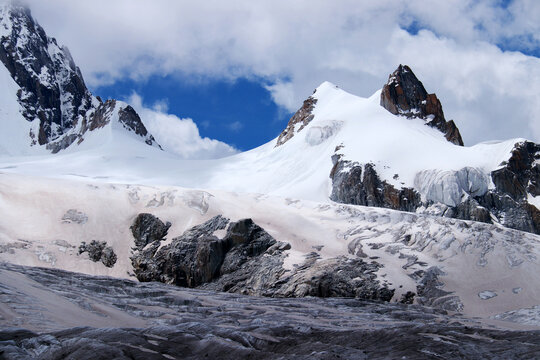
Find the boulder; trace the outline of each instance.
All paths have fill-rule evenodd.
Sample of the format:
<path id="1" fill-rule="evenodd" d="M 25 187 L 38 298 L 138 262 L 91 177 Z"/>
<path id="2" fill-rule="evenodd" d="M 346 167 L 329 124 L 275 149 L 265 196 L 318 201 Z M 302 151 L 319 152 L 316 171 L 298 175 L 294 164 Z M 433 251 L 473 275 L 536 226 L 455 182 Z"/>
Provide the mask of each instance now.
<path id="1" fill-rule="evenodd" d="M 88 244 L 83 241 L 79 247 L 79 254 L 88 253 L 89 259 L 94 262 L 100 261 L 107 267 L 113 267 L 117 260 L 117 256 L 114 251 L 112 247 L 107 246 L 107 242 L 103 241 L 101 242 L 93 240 Z"/>
<path id="2" fill-rule="evenodd" d="M 158 218 L 151 214 L 147 213 L 140 213 L 135 219 L 130 229 L 135 239 L 135 245 L 137 249 L 142 250 L 147 244 L 164 239 L 171 225 L 171 222 L 164 223 Z"/>

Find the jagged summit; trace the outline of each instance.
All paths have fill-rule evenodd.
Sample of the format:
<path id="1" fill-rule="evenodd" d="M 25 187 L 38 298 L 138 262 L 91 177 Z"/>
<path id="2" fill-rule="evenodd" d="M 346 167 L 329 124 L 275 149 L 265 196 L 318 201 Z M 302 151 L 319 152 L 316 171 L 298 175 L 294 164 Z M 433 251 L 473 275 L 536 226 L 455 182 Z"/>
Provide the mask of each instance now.
<path id="1" fill-rule="evenodd" d="M 390 76 L 380 93 L 380 105 L 394 115 L 401 115 L 406 117 L 423 119 L 428 126 L 435 128 L 442 132 L 447 140 L 457 145 L 463 146 L 463 141 L 460 132 L 453 120 L 446 121 L 440 101 L 435 94 L 428 94 L 422 83 L 407 65 L 400 65 Z M 331 82 L 325 81 L 305 100 L 302 106 L 290 119 L 287 126 L 278 137 L 275 147 L 282 145 L 292 138 L 295 134 L 303 130 L 314 118 L 313 113 L 319 96 L 327 96 L 333 94 L 330 90 L 342 90 Z"/>
<path id="2" fill-rule="evenodd" d="M 422 83 L 408 66 L 400 64 L 396 70 L 390 75 L 388 81 L 384 86 L 381 93 L 380 104 L 392 114 L 425 119 L 427 125 L 438 129 L 444 134 L 447 140 L 457 145 L 463 146 L 463 141 L 460 133 L 453 120 L 446 121 L 444 115 L 440 101 L 435 94 L 428 94 Z"/>
<path id="3" fill-rule="evenodd" d="M 87 88 L 80 70 L 75 64 L 71 55 L 66 47 L 58 45 L 56 39 L 48 37 L 42 27 L 35 22 L 28 7 L 15 3 L 0 4 L 0 59 L 16 86 L 5 81 L 1 90 L 2 96 L 15 97 L 20 107 L 21 116 L 32 125 L 19 125 L 26 129 L 28 137 L 27 146 L 43 146 L 48 150 L 55 153 L 68 147 L 75 142 L 82 143 L 85 132 L 100 128 L 110 122 L 110 117 L 123 109 L 127 109 L 127 104 L 116 102 L 104 102 L 93 96 Z M 127 111 L 131 120 L 123 122 L 124 127 L 140 136 L 146 144 L 159 146 L 148 132 L 138 117 L 133 115 L 133 111 Z M 16 121 L 16 114 L 11 114 L 10 119 L 2 119 L 3 122 Z M 16 149 L 7 149 L 8 152 L 16 152 Z M 108 114 L 109 118 L 104 118 L 103 114 Z"/>

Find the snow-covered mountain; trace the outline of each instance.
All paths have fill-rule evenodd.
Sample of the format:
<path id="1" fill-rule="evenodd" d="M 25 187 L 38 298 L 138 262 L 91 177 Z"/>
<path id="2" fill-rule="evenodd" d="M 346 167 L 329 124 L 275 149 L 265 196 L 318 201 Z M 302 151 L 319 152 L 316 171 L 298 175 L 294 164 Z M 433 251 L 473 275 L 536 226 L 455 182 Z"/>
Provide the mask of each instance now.
<path id="1" fill-rule="evenodd" d="M 539 327 L 540 285 L 535 276 L 540 268 L 540 146 L 523 138 L 465 146 L 455 122 L 446 120 L 438 97 L 428 93 L 409 67 L 400 65 L 380 91 L 367 98 L 357 97 L 326 81 L 306 99 L 279 137 L 255 149 L 225 158 L 212 160 L 185 160 L 161 150 L 137 113 L 127 104 L 113 100 L 104 102 L 90 94 L 68 51 L 46 35 L 24 7 L 0 4 L 0 118 L 0 250 L 0 261 L 30 266 L 43 266 L 87 273 L 255 295 L 291 297 L 312 296 L 343 296 L 429 306 L 480 317 L 486 323 L 512 322 Z"/>
<path id="2" fill-rule="evenodd" d="M 95 177 L 122 183 L 162 184 L 268 194 L 326 202 L 330 200 L 350 204 L 374 206 L 500 224 L 512 228 L 540 234 L 540 146 L 524 139 L 485 143 L 465 147 L 456 124 L 445 119 L 441 103 L 435 94 L 429 94 L 410 68 L 400 65 L 380 91 L 366 99 L 354 96 L 327 82 L 320 85 L 293 117 L 278 138 L 256 149 L 224 159 L 205 161 L 184 161 L 147 146 L 159 147 L 135 111 L 127 104 L 112 99 L 104 103 L 90 94 L 67 49 L 59 46 L 35 23 L 27 9 L 17 6 L 1 5 L 1 40 L 0 57 L 6 67 L 0 69 L 2 78 L 2 120 L 5 124 L 1 144 L 4 154 L 15 155 L 62 151 L 57 157 L 3 158 L 4 166 L 19 172 L 59 177 L 70 176 Z"/>
<path id="3" fill-rule="evenodd" d="M 127 104 L 111 100 L 104 103 L 98 98 L 92 95 L 86 87 L 81 72 L 74 62 L 67 48 L 58 45 L 55 39 L 47 36 L 45 32 L 33 19 L 28 8 L 10 3 L 0 4 L 0 59 L 4 66 L 0 67 L 0 84 L 2 120 L 3 130 L 0 136 L 0 153 L 15 155 L 51 152 L 56 153 L 74 144 L 80 144 L 93 132 L 105 132 L 109 134 L 117 128 L 129 131 L 149 145 L 160 147 L 148 132 L 133 109 Z"/>

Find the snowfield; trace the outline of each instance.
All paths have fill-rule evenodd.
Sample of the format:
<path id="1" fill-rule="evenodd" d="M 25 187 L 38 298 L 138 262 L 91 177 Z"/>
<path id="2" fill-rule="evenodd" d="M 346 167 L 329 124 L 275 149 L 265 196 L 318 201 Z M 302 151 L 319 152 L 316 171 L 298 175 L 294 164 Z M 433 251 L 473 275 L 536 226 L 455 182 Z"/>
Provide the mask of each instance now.
<path id="1" fill-rule="evenodd" d="M 283 145 L 275 147 L 276 140 L 249 151 L 217 160 L 183 160 L 176 156 L 145 145 L 140 139 L 121 128 L 115 121 L 101 129 L 89 133 L 86 139 L 79 145 L 75 143 L 66 150 L 54 156 L 9 156 L 0 154 L 0 171 L 57 178 L 88 179 L 110 183 L 181 186 L 191 188 L 215 189 L 246 193 L 261 193 L 328 203 L 331 190 L 330 172 L 332 167 L 331 155 L 342 154 L 344 160 L 351 160 L 362 164 L 373 163 L 380 177 L 397 188 L 414 187 L 424 198 L 453 206 L 465 189 L 480 192 L 492 187 L 489 174 L 508 158 L 515 144 L 525 140 L 519 139 L 478 144 L 470 147 L 460 147 L 448 142 L 440 131 L 426 126 L 423 120 L 394 116 L 379 105 L 380 91 L 365 99 L 350 94 L 325 81 L 313 95 L 317 100 L 313 120 Z M 30 147 L 21 143 L 19 154 L 26 153 Z M 444 188 L 438 185 L 442 177 Z"/>
<path id="2" fill-rule="evenodd" d="M 172 224 L 165 244 L 191 227 L 221 213 L 233 221 L 250 217 L 278 240 L 292 244 L 284 267 L 289 269 L 303 262 L 307 253 L 316 252 L 324 259 L 341 255 L 356 256 L 361 253 L 367 258 L 384 265 L 377 274 L 378 278 L 396 291 L 393 301 L 397 301 L 408 291 L 417 292 L 415 272 L 436 267 L 442 271 L 440 288 L 449 293 L 441 298 L 454 302 L 465 315 L 478 316 L 489 322 L 498 322 L 495 318 L 522 319 L 522 312 L 537 313 L 540 290 L 536 276 L 540 268 L 540 236 L 486 224 L 367 207 L 322 203 L 265 195 L 191 189 L 167 186 L 126 185 L 52 179 L 2 173 L 0 178 L 0 261 L 23 265 L 51 267 L 97 275 L 106 275 L 123 278 L 133 278 L 130 258 L 135 241 L 129 228 L 138 213 L 149 212 Z M 108 269 L 100 262 L 92 262 L 86 254 L 78 255 L 79 244 L 93 240 L 106 241 L 119 257 L 114 267 Z M 540 326 L 538 315 L 528 319 L 526 323 Z M 517 312 L 515 317 L 508 316 L 508 312 Z"/>

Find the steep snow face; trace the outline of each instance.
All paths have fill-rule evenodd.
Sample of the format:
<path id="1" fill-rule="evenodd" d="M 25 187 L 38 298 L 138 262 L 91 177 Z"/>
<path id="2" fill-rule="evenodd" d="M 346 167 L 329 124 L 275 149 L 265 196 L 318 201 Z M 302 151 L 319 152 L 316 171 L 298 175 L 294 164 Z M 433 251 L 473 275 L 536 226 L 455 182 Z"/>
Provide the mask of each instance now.
<path id="1" fill-rule="evenodd" d="M 14 82 L 6 68 L 0 65 L 0 121 L 2 130 L 0 132 L 0 155 L 25 155 L 45 153 L 45 149 L 38 147 L 31 147 L 32 139 L 30 134 L 35 134 L 39 126 L 39 120 L 28 122 L 21 114 L 22 109 L 18 102 L 16 94 L 19 89 L 18 85 Z"/>

